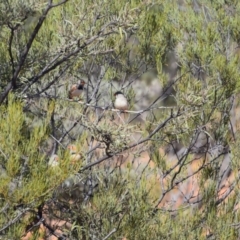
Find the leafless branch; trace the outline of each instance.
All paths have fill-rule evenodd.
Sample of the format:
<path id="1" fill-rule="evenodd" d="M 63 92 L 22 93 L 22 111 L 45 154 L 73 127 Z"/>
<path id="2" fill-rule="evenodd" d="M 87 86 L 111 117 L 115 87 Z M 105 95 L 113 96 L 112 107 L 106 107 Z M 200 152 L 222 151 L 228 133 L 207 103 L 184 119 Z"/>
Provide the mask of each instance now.
<path id="1" fill-rule="evenodd" d="M 128 123 L 130 123 L 140 116 L 142 113 L 148 111 L 148 109 L 149 109 L 157 102 L 158 102 L 167 91 L 170 87 L 171 87 L 185 75 L 190 71 L 186 72 L 183 74 L 169 85 L 168 88 L 165 89 L 160 96 L 155 99 L 146 109 L 142 110 L 142 112 L 137 114 L 134 118 L 129 121 Z"/>
<path id="2" fill-rule="evenodd" d="M 118 230 L 115 228 L 107 234 L 103 239 L 104 240 L 106 240 Z"/>
<path id="3" fill-rule="evenodd" d="M 61 2 L 54 4 L 53 5 L 51 0 L 51 7 L 53 8 L 61 5 L 69 1 L 70 0 L 62 0 Z"/>
<path id="4" fill-rule="evenodd" d="M 19 220 L 24 214 L 30 210 L 30 208 L 27 208 L 19 212 L 15 218 L 7 222 L 9 223 L 7 224 L 3 227 L 0 229 L 0 233 L 4 231 L 5 230 L 18 221 L 19 221 Z"/>
<path id="5" fill-rule="evenodd" d="M 13 75 L 15 71 L 14 62 L 12 51 L 12 43 L 14 35 L 15 28 L 9 23 L 8 25 L 10 29 L 11 32 L 9 40 L 8 49 L 9 54 L 12 67 L 12 73 Z M 16 88 L 16 81 L 14 81 L 12 82 L 13 88 Z"/>
<path id="6" fill-rule="evenodd" d="M 174 117 L 171 113 L 171 116 L 165 120 L 162 124 L 159 124 L 159 126 L 155 128 L 155 130 L 150 133 L 147 137 L 142 140 L 127 147 L 113 154 L 106 155 L 92 163 L 89 164 L 80 169 L 80 172 L 82 172 L 86 170 L 87 169 L 91 168 L 93 166 L 97 165 L 102 162 L 110 158 L 114 155 L 116 155 L 132 148 L 136 147 L 137 145 L 141 145 L 143 143 L 151 140 L 151 136 L 152 137 L 161 129 L 172 119 L 180 115 L 180 113 L 179 113 L 175 116 Z"/>
<path id="7" fill-rule="evenodd" d="M 7 96 L 9 92 L 12 88 L 14 86 L 16 86 L 16 82 L 19 74 L 24 64 L 27 57 L 28 53 L 31 48 L 33 42 L 43 23 L 47 15 L 51 8 L 51 5 L 48 5 L 39 19 L 39 20 L 28 41 L 25 48 L 22 53 L 21 53 L 19 62 L 11 79 L 11 82 L 8 84 L 0 97 L 0 105 L 4 101 Z"/>

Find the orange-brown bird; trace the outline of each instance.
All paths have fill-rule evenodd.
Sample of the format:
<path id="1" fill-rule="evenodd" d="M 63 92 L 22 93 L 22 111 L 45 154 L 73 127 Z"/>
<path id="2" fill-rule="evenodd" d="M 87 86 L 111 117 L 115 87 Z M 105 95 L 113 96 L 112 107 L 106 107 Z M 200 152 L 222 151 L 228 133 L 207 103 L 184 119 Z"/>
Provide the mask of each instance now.
<path id="1" fill-rule="evenodd" d="M 77 98 L 81 98 L 80 97 L 82 93 L 84 88 L 85 82 L 86 81 L 82 80 L 81 79 L 80 84 L 76 84 L 72 85 L 71 89 L 69 91 L 68 95 L 69 99 Z"/>
<path id="2" fill-rule="evenodd" d="M 59 166 L 59 159 L 58 155 L 54 154 L 50 157 L 48 164 L 50 167 L 54 167 Z"/>
<path id="3" fill-rule="evenodd" d="M 67 147 L 68 151 L 69 149 L 70 157 L 70 164 L 73 165 L 75 164 L 82 159 L 82 155 L 79 153 L 78 153 L 76 145 L 74 145 L 72 144 Z M 51 167 L 56 167 L 60 165 L 61 160 L 60 160 L 58 155 L 54 154 L 50 157 L 48 164 Z"/>
<path id="4" fill-rule="evenodd" d="M 75 164 L 76 162 L 81 160 L 82 159 L 82 155 L 78 152 L 77 147 L 76 145 L 72 144 L 70 144 L 70 146 L 69 144 L 67 148 L 70 152 L 70 158 L 71 164 Z"/>

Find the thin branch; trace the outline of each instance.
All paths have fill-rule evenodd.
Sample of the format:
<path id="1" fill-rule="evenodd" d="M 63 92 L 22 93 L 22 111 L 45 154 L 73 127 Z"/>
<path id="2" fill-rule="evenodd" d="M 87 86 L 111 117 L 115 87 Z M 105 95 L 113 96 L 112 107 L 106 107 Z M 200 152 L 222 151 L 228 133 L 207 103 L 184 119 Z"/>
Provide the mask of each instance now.
<path id="1" fill-rule="evenodd" d="M 0 229 L 0 233 L 7 229 L 12 225 L 18 221 L 21 217 L 23 215 L 31 209 L 29 208 L 27 208 L 25 209 L 18 214 L 15 218 L 7 222 L 9 223 Z"/>
<path id="2" fill-rule="evenodd" d="M 147 108 L 143 110 L 144 111 L 138 114 L 132 119 L 127 123 L 130 123 L 140 116 L 141 114 L 142 113 L 148 111 L 148 109 L 152 107 L 156 102 L 158 102 L 167 91 L 170 87 L 171 87 L 185 75 L 189 72 L 191 71 L 188 71 L 184 73 L 169 85 L 168 88 L 165 89 L 160 96 L 155 99 Z"/>
<path id="3" fill-rule="evenodd" d="M 102 66 L 101 65 L 101 70 L 100 72 L 98 81 L 95 87 L 91 97 L 88 101 L 89 104 L 92 100 L 93 99 L 95 98 L 96 100 L 96 96 L 99 90 L 100 85 L 106 71 L 104 67 Z"/>
<path id="4" fill-rule="evenodd" d="M 160 125 L 150 134 L 145 138 L 139 142 L 133 144 L 121 150 L 114 153 L 109 154 L 104 156 L 98 160 L 97 160 L 94 162 L 87 165 L 82 168 L 81 168 L 79 172 L 82 172 L 86 170 L 87 169 L 91 168 L 91 167 L 96 165 L 112 157 L 117 154 L 121 153 L 125 151 L 135 147 L 143 143 L 151 140 L 151 136 L 152 137 L 161 129 L 171 120 L 176 117 L 179 116 L 180 113 L 179 113 L 175 116 L 174 117 L 171 113 L 171 116 L 165 120 L 162 124 L 158 124 Z"/>
<path id="5" fill-rule="evenodd" d="M 11 32 L 9 40 L 8 50 L 10 58 L 10 60 L 12 67 L 12 74 L 14 74 L 15 70 L 14 65 L 14 61 L 12 53 L 12 43 L 14 35 L 14 32 L 15 28 L 11 26 L 10 22 L 8 25 L 9 29 L 10 27 Z M 16 88 L 16 81 L 14 81 L 13 83 L 12 81 L 13 88 Z"/>
<path id="6" fill-rule="evenodd" d="M 23 95 L 29 87 L 39 80 L 39 78 L 51 71 L 58 67 L 60 65 L 68 60 L 72 57 L 75 56 L 82 50 L 99 38 L 102 37 L 106 36 L 110 34 L 114 33 L 114 31 L 111 31 L 104 34 L 100 35 L 96 35 L 92 37 L 88 40 L 86 41 L 75 50 L 67 55 L 63 57 L 58 61 L 54 63 L 51 67 L 46 67 L 38 74 L 34 77 L 33 78 L 27 87 L 26 86 L 22 92 Z M 78 45 L 80 40 L 78 40 L 76 44 L 77 45 Z M 102 32 L 100 30 L 100 32 L 99 34 Z M 1 100 L 0 102 L 1 104 Z"/>
<path id="7" fill-rule="evenodd" d="M 6 160 L 7 158 L 7 157 L 5 153 L 3 152 L 1 148 L 0 147 L 0 151 L 5 158 Z"/>
<path id="8" fill-rule="evenodd" d="M 51 8 L 51 5 L 48 5 L 39 19 L 39 20 L 28 41 L 25 48 L 22 53 L 21 53 L 19 62 L 12 77 L 10 82 L 5 89 L 0 97 L 0 104 L 2 104 L 5 99 L 8 95 L 9 91 L 15 86 L 16 86 L 16 81 L 21 70 L 24 64 L 27 57 L 28 53 L 31 48 L 33 42 L 43 23 L 46 18 L 47 15 Z"/>
<path id="9" fill-rule="evenodd" d="M 102 240 L 106 240 L 118 230 L 115 228 L 107 234 Z"/>
<path id="10" fill-rule="evenodd" d="M 67 65 L 66 65 L 62 71 L 55 77 L 54 78 L 49 84 L 48 82 L 48 85 L 39 92 L 37 94 L 33 95 L 33 97 L 37 95 L 39 95 L 43 93 L 49 89 L 53 84 L 59 80 L 59 78 L 63 76 L 66 72 L 66 70 L 71 66 Z"/>
<path id="11" fill-rule="evenodd" d="M 153 213 L 156 213 L 158 210 L 158 206 L 161 202 L 167 193 L 171 191 L 171 190 L 175 188 L 174 187 L 188 179 L 195 175 L 205 168 L 210 165 L 215 161 L 222 155 L 225 153 L 220 153 L 219 155 L 210 161 L 211 162 L 206 163 L 200 167 L 194 172 L 191 174 L 185 177 L 184 177 L 176 182 L 172 183 L 171 187 L 162 193 L 162 195 L 157 202 L 157 204 L 155 205 Z"/>
<path id="12" fill-rule="evenodd" d="M 62 52 L 61 52 L 53 58 L 42 70 L 42 71 L 38 73 L 35 77 L 32 78 L 30 83 L 26 86 L 25 87 L 22 91 L 21 94 L 24 94 L 27 90 L 28 89 L 30 88 L 32 84 L 36 82 L 40 77 L 44 75 L 45 71 L 58 59 L 62 54 Z"/>
<path id="13" fill-rule="evenodd" d="M 41 98 L 51 98 L 55 99 L 64 100 L 70 102 L 79 104 L 84 105 L 88 107 L 94 108 L 106 111 L 119 112 L 121 112 L 122 114 L 123 111 L 113 108 L 109 108 L 107 105 L 107 107 L 103 106 L 99 106 L 88 103 L 87 103 L 80 101 L 74 101 L 69 99 L 57 97 L 51 96 L 53 95 L 50 95 L 46 96 L 41 96 Z M 176 106 L 166 107 L 165 106 L 161 106 L 159 107 L 151 107 L 146 109 L 136 110 L 137 111 L 131 110 L 124 110 L 124 113 L 134 114 L 138 114 L 140 115 L 145 112 L 157 109 L 168 109 L 172 110 L 180 107 Z M 24 99 L 28 99 L 40 97 L 39 94 L 34 94 L 36 95 L 30 95 L 22 98 Z M 185 112 L 190 111 L 194 112 L 193 111 L 193 109 L 196 109 L 196 107 L 191 107 L 193 108 L 189 108 L 185 109 Z M 45 109 L 44 111 L 46 111 Z"/>
<path id="14" fill-rule="evenodd" d="M 62 0 L 61 2 L 54 4 L 51 3 L 51 7 L 53 8 L 61 5 L 69 1 L 70 0 Z M 51 0 L 51 2 L 52 2 L 52 1 Z"/>
<path id="15" fill-rule="evenodd" d="M 52 137 L 64 150 L 65 148 L 61 142 L 54 137 L 54 136 L 50 134 L 51 138 Z"/>

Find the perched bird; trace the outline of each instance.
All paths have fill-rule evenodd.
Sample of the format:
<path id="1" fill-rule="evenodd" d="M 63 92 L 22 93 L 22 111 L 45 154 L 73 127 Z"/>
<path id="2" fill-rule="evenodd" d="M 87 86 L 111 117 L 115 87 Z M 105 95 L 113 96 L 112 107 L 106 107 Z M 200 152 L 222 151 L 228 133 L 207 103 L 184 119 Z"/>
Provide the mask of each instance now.
<path id="1" fill-rule="evenodd" d="M 69 144 L 71 145 L 68 145 L 67 149 L 69 150 L 70 154 L 70 160 L 71 164 L 74 164 L 78 161 L 82 159 L 82 155 L 78 152 L 77 147 L 77 146 L 73 144 Z"/>
<path id="2" fill-rule="evenodd" d="M 119 110 L 122 110 L 123 111 L 128 109 L 128 102 L 126 98 L 122 92 L 118 91 L 114 93 L 115 98 L 114 107 Z"/>
<path id="3" fill-rule="evenodd" d="M 71 144 L 70 146 L 69 144 L 67 148 L 70 154 L 70 164 L 73 165 L 75 164 L 82 159 L 82 155 L 79 153 L 78 153 L 76 145 Z M 59 165 L 61 161 L 58 155 L 54 154 L 50 157 L 48 164 L 48 166 L 53 167 L 59 166 Z"/>
<path id="4" fill-rule="evenodd" d="M 72 99 L 76 97 L 76 98 L 80 98 L 80 97 L 82 93 L 84 88 L 85 82 L 86 81 L 82 80 L 81 79 L 80 84 L 74 84 L 69 91 L 68 95 L 69 99 Z"/>
<path id="5" fill-rule="evenodd" d="M 54 154 L 50 157 L 48 164 L 50 167 L 55 167 L 59 165 L 59 159 L 58 155 Z"/>

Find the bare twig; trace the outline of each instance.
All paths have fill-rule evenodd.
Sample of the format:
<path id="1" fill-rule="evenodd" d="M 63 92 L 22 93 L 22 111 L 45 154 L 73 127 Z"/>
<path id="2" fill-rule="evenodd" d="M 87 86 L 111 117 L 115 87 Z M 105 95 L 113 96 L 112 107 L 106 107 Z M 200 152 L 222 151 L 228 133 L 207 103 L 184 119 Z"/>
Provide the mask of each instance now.
<path id="1" fill-rule="evenodd" d="M 163 123 L 158 125 L 152 133 L 150 133 L 147 137 L 142 140 L 127 147 L 119 151 L 114 153 L 114 154 L 108 153 L 110 154 L 106 155 L 92 163 L 89 164 L 80 169 L 80 172 L 82 172 L 86 170 L 87 169 L 91 168 L 91 167 L 96 165 L 110 158 L 115 155 L 123 152 L 132 148 L 136 147 L 136 146 L 148 141 L 150 141 L 153 136 L 161 129 L 172 119 L 175 117 L 179 116 L 174 116 L 171 114 L 172 115 L 163 122 Z"/>
<path id="2" fill-rule="evenodd" d="M 113 229 L 111 229 L 113 230 L 109 232 L 102 240 L 106 240 L 118 230 L 115 228 Z"/>
<path id="3" fill-rule="evenodd" d="M 8 84 L 0 97 L 0 104 L 2 104 L 2 103 L 8 95 L 9 91 L 16 85 L 16 81 L 21 70 L 24 64 L 27 57 L 28 53 L 31 48 L 33 42 L 43 23 L 46 18 L 47 15 L 51 8 L 52 8 L 50 3 L 48 5 L 39 19 L 39 20 L 28 41 L 25 48 L 22 53 L 21 53 L 19 62 L 11 79 L 11 82 Z"/>
<path id="4" fill-rule="evenodd" d="M 15 218 L 7 222 L 9 223 L 7 224 L 3 227 L 0 229 L 0 233 L 7 229 L 8 228 L 19 220 L 22 216 L 23 215 L 31 209 L 29 208 L 27 208 L 25 209 L 19 213 L 18 214 Z"/>
<path id="5" fill-rule="evenodd" d="M 5 158 L 6 160 L 7 158 L 7 157 L 5 153 L 3 152 L 1 148 L 0 147 L 0 151 Z"/>
<path id="6" fill-rule="evenodd" d="M 12 43 L 14 35 L 15 28 L 9 23 L 8 26 L 10 28 L 11 32 L 9 40 L 8 49 L 9 54 L 12 67 L 12 73 L 13 75 L 15 71 L 14 62 L 12 51 Z M 16 88 L 16 81 L 14 81 L 12 82 L 13 88 Z"/>

